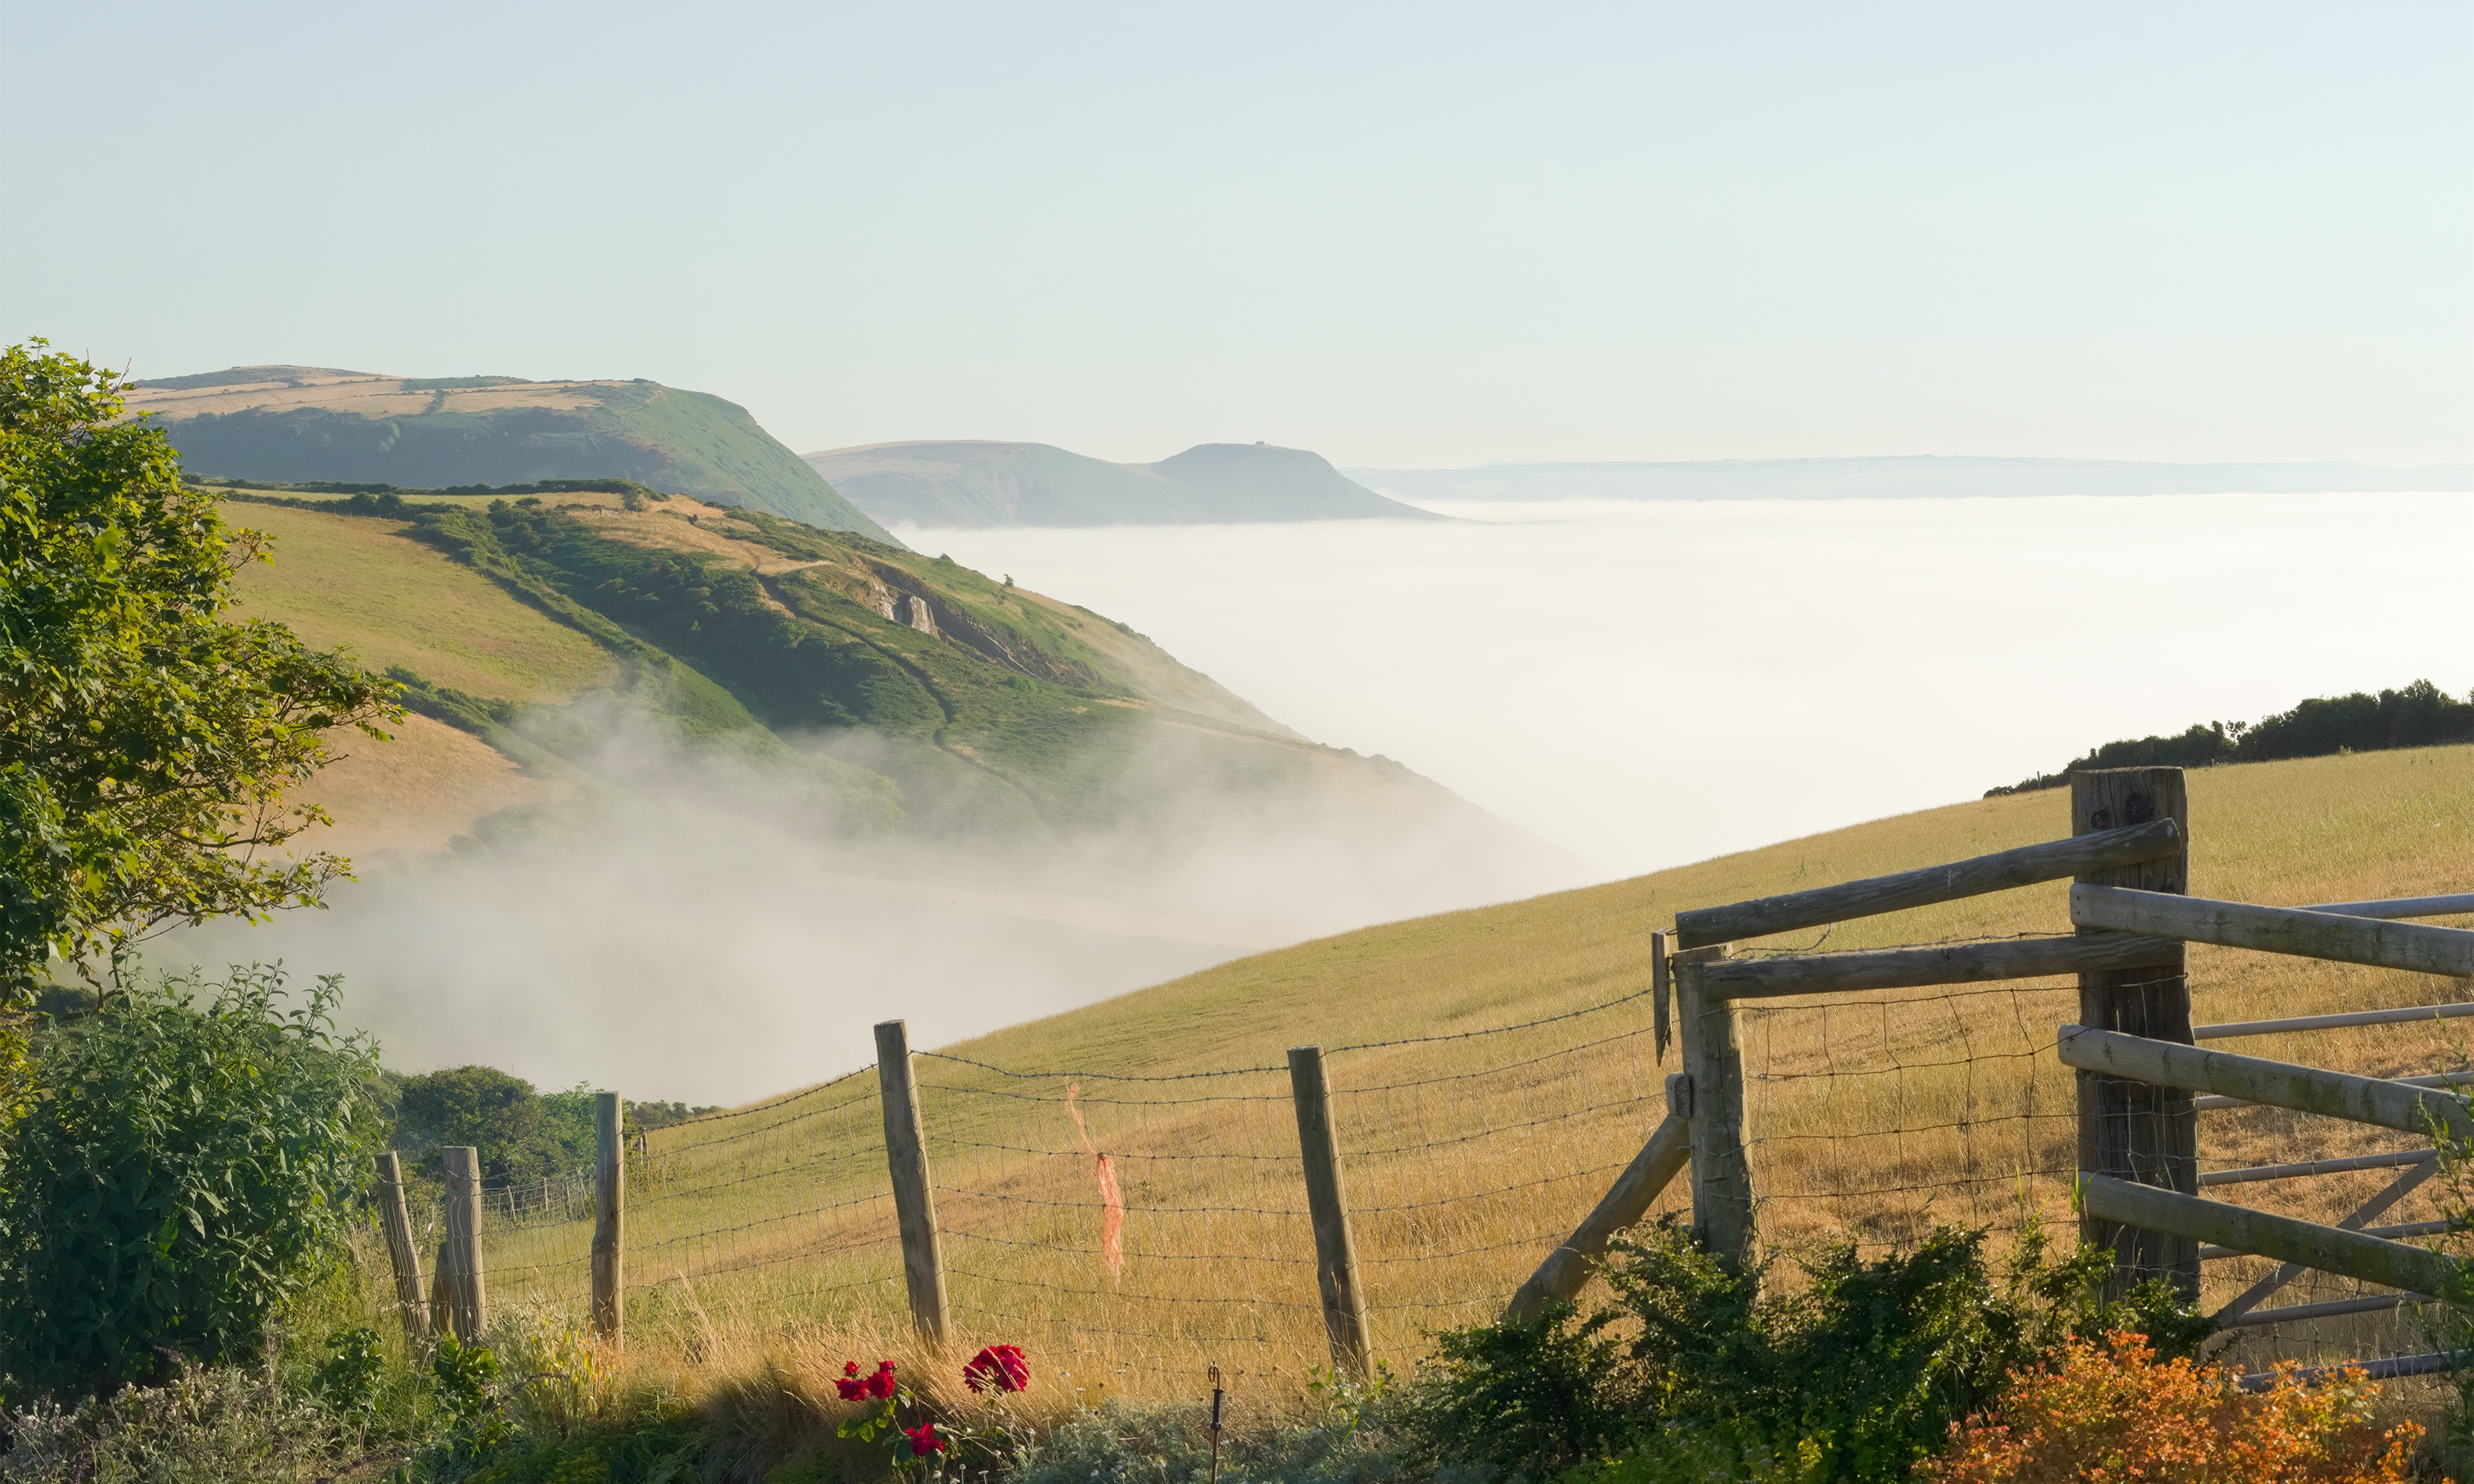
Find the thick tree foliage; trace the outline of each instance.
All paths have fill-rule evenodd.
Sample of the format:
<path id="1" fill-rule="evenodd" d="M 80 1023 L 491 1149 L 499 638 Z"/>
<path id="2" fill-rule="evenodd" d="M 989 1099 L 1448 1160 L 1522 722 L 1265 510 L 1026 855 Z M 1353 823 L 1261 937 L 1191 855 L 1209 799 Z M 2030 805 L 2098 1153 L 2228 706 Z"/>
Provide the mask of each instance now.
<path id="1" fill-rule="evenodd" d="M 177 452 L 149 420 L 126 419 L 120 377 L 35 342 L 0 350 L 0 1001 L 27 993 L 53 952 L 82 964 L 94 978 L 152 928 L 314 902 L 349 863 L 323 851 L 296 855 L 280 848 L 325 814 L 290 802 L 286 793 L 330 758 L 323 733 L 345 725 L 383 740 L 379 726 L 395 716 L 392 683 L 363 672 L 344 655 L 315 652 L 280 624 L 235 619 L 231 577 L 242 562 L 264 559 L 264 538 L 224 525 L 210 497 L 182 485 Z"/>

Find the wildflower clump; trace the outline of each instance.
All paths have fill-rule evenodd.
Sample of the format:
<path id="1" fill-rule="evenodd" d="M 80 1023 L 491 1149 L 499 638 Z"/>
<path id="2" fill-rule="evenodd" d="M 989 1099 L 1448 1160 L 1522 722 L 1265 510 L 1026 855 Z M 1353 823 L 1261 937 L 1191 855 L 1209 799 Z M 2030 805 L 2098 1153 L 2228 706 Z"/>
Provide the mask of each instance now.
<path id="1" fill-rule="evenodd" d="M 1948 1452 L 1920 1464 L 1916 1476 L 1939 1484 L 2104 1484 L 2133 1480 L 2178 1484 L 2223 1480 L 2274 1480 L 2304 1484 L 2404 1484 L 2413 1478 L 2413 1453 L 2423 1429 L 2409 1421 L 2382 1430 L 2372 1414 L 2379 1389 L 2355 1367 L 2317 1386 L 2305 1386 L 2291 1364 L 2280 1367 L 2273 1385 L 2258 1393 L 2243 1389 L 2239 1373 L 2180 1358 L 2159 1362 L 2146 1336 L 2116 1331 L 2103 1347 L 2076 1338 L 2065 1342 L 2049 1368 L 2014 1374 L 2012 1388 L 1993 1411 L 1953 1425 Z"/>

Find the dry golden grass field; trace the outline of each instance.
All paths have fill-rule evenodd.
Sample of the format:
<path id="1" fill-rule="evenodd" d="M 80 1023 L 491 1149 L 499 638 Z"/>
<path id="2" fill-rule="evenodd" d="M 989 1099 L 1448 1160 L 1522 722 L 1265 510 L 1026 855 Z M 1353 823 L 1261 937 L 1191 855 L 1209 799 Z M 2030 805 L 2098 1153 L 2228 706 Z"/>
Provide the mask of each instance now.
<path id="1" fill-rule="evenodd" d="M 2066 834 L 2066 791 L 1953 804 L 1586 890 L 1367 929 L 1247 959 L 916 1059 L 959 1343 L 1021 1342 L 1066 1392 L 1191 1395 L 1205 1363 L 1278 1389 L 1325 1358 L 1283 1050 L 1324 1045 L 1378 1352 L 1403 1368 L 1438 1328 L 1489 1318 L 1631 1156 L 1663 1112 L 1645 983 L 1649 934 L 1680 910 L 1962 858 Z M 1744 1006 L 1749 1116 L 1764 1238 L 1790 1245 L 1837 1233 L 1888 1243 L 1942 1220 L 2013 1230 L 2027 1208 L 2067 1228 L 2072 1087 L 2051 1047 L 2076 1002 L 2069 980 Z M 910 1352 L 872 1070 L 653 1135 L 630 1166 L 627 1308 L 629 1364 L 710 1377 L 759 1363 L 786 1376 L 837 1371 L 842 1359 Z M 2457 747 L 2223 768 L 2190 776 L 2194 894 L 2290 905 L 2474 889 L 2474 748 Z M 2474 999 L 2465 982 L 2195 946 L 2191 981 L 2199 1022 Z M 493 1303 L 579 1314 L 585 1299 L 590 1185 L 574 1181 L 517 1195 L 491 1218 L 486 1257 Z M 2065 882 L 1842 924 L 1822 945 L 1835 950 L 2068 929 Z M 2402 1147 L 2412 1140 L 2354 1125 L 2252 1109 L 2201 1113 L 2202 1169 Z M 2234 1049 L 2389 1076 L 2460 1064 L 2447 1021 L 2246 1041 Z M 2418 1348 L 2407 1320 L 2386 1315 L 2254 1332 L 2244 1355 L 2356 1353 Z M 2212 1195 L 2334 1221 L 2392 1171 L 2214 1189 Z M 1106 1153 L 1124 1201 L 1121 1268 L 1107 1260 L 1096 1149 Z M 2207 1265 L 2211 1308 L 2263 1269 L 2236 1259 Z M 2340 1284 L 2303 1281 L 2271 1303 L 2337 1296 Z M 1817 929 L 1754 947 L 1814 947 Z M 2427 1194 L 2382 1219 L 2428 1216 Z"/>

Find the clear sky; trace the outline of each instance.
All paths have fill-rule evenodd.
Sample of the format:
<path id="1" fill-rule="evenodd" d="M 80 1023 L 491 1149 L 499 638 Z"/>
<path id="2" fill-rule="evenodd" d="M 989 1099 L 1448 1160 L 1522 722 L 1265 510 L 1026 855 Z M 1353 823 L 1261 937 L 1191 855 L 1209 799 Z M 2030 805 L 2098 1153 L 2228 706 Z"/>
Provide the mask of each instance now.
<path id="1" fill-rule="evenodd" d="M 0 338 L 34 334 L 152 375 L 277 360 L 427 375 L 643 376 L 737 399 L 795 449 L 926 437 L 1031 438 L 1115 459 L 1156 459 L 1197 442 L 1271 440 L 1367 465 L 1910 452 L 2418 463 L 2474 458 L 2474 7 L 2455 4 L 1449 6 L 1225 5 L 83 5 L 0 0 L 0 95 L 9 220 L 0 236 Z"/>

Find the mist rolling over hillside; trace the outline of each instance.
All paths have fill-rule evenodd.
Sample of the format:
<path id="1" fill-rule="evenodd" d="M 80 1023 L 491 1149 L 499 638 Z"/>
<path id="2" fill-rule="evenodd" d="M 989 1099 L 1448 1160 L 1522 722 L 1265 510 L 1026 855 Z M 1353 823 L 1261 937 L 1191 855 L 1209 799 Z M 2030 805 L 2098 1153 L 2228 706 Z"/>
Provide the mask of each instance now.
<path id="1" fill-rule="evenodd" d="M 2474 465 L 2459 464 L 2399 468 L 2349 463 L 2147 463 L 2094 460 L 1915 456 L 1611 463 L 1509 462 L 1457 469 L 1347 468 L 1348 477 L 1400 498 L 1426 501 L 1936 498 L 2285 492 L 2474 491 Z"/>
<path id="2" fill-rule="evenodd" d="M 277 564 L 243 574 L 244 613 L 281 619 L 317 643 L 343 643 L 407 682 L 414 712 L 388 745 L 354 741 L 315 790 L 340 821 L 328 839 L 364 868 L 327 912 L 179 934 L 163 951 L 203 961 L 283 957 L 348 974 L 355 1018 L 386 1039 L 395 1065 L 491 1061 L 553 1086 L 587 1077 L 725 1100 L 809 1079 L 861 1053 L 868 1024 L 897 1012 L 941 1039 L 977 1033 L 1324 931 L 1524 896 L 1589 878 L 1584 865 L 1395 762 L 1308 741 L 1121 623 L 938 559 L 745 512 L 624 491 L 534 498 L 234 499 L 228 515 L 276 536 Z"/>
<path id="3" fill-rule="evenodd" d="M 1344 476 L 1318 453 L 1261 444 L 1209 443 L 1146 466 L 1109 463 L 1041 443 L 961 441 L 885 443 L 810 453 L 805 460 L 856 504 L 882 521 L 948 527 L 1169 525 L 1381 518 L 1432 521 L 1432 514 L 1383 497 Z"/>
<path id="4" fill-rule="evenodd" d="M 412 488 L 523 484 L 548 479 L 627 478 L 654 489 L 762 511 L 815 526 L 889 539 L 739 406 L 713 395 L 638 380 L 529 381 L 504 376 L 409 378 L 327 368 L 259 366 L 142 381 L 131 406 L 157 415 L 192 472 L 248 480 L 382 483 Z"/>

